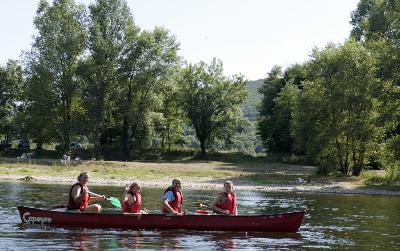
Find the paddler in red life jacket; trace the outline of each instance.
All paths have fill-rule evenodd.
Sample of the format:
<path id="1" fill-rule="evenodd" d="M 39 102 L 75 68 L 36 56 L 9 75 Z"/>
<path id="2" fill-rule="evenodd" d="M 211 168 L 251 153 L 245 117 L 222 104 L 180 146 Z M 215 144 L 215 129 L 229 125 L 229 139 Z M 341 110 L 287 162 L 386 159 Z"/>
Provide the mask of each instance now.
<path id="1" fill-rule="evenodd" d="M 224 192 L 218 193 L 212 205 L 213 206 L 211 206 L 215 213 L 221 214 L 232 215 L 237 215 L 236 196 L 236 195 L 233 191 L 233 183 L 230 181 L 226 181 L 224 184 L 223 188 Z"/>
<path id="2" fill-rule="evenodd" d="M 146 211 L 142 210 L 141 211 L 142 200 L 141 193 L 141 189 L 140 185 L 136 182 L 134 182 L 130 185 L 126 185 L 125 190 L 121 198 L 121 201 L 123 213 L 147 213 Z"/>
<path id="3" fill-rule="evenodd" d="M 181 191 L 181 179 L 175 178 L 172 182 L 172 186 L 168 187 L 165 191 L 163 197 L 163 205 L 162 212 L 165 213 L 171 213 L 174 215 L 184 215 L 185 213 L 183 209 L 182 208 L 183 199 L 183 195 Z"/>
<path id="4" fill-rule="evenodd" d="M 77 178 L 78 182 L 71 186 L 68 197 L 67 208 L 69 210 L 79 210 L 85 213 L 101 213 L 101 205 L 95 204 L 89 206 L 89 202 L 103 200 L 106 198 L 104 195 L 100 197 L 89 194 L 89 190 L 87 185 L 89 181 L 89 172 L 82 172 Z"/>

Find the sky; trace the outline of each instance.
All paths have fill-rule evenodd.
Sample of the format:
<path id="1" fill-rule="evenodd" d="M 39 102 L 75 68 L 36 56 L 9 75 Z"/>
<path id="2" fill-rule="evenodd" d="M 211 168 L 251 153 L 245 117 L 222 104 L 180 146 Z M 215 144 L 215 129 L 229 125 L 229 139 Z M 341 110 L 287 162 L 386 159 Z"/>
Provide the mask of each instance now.
<path id="1" fill-rule="evenodd" d="M 180 44 L 180 55 L 190 63 L 196 63 L 200 61 L 210 62 L 214 57 L 223 61 L 225 75 L 242 74 L 249 80 L 263 79 L 274 65 L 279 65 L 285 68 L 292 64 L 306 61 L 313 47 L 324 47 L 328 42 L 341 43 L 348 38 L 351 28 L 349 23 L 351 13 L 357 6 L 358 0 L 127 0 L 137 25 L 144 29 L 152 29 L 156 26 L 161 26 L 169 30 L 176 37 Z M 33 21 L 39 0 L 2 0 L 0 4 L 0 64 L 4 64 L 9 59 L 19 59 L 23 50 L 29 50 L 32 43 L 32 36 L 35 32 Z M 78 0 L 77 2 L 88 4 L 94 0 Z"/>

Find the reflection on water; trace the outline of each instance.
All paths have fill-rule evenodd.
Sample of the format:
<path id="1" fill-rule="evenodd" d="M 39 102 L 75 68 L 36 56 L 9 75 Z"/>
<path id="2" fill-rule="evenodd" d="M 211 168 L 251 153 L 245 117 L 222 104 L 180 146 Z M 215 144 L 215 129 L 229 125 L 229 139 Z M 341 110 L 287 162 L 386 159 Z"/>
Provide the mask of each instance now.
<path id="1" fill-rule="evenodd" d="M 65 202 L 68 186 L 62 185 L 44 185 L 24 183 L 0 182 L 0 249 L 21 249 L 42 250 L 46 249 L 67 250 L 73 249 L 77 250 L 142 249 L 202 249 L 221 250 L 240 249 L 244 250 L 261 249 L 285 249 L 289 250 L 312 249 L 337 249 L 400 250 L 400 201 L 398 197 L 384 196 L 309 194 L 252 192 L 246 191 L 238 191 L 238 208 L 240 214 L 265 214 L 298 210 L 307 210 L 305 221 L 298 234 L 226 232 L 189 231 L 181 230 L 157 231 L 141 231 L 110 229 L 59 228 L 21 225 L 16 206 L 22 205 L 45 208 L 53 204 Z M 185 207 L 190 211 L 194 211 L 199 202 L 205 204 L 210 203 L 216 191 L 208 191 L 190 190 L 185 192 Z M 157 201 L 161 198 L 163 190 L 154 188 L 143 188 L 144 207 L 157 211 L 161 204 Z M 104 193 L 118 197 L 122 192 L 122 188 L 110 187 L 92 186 L 93 192 Z M 101 203 L 106 212 L 118 212 L 111 205 L 106 202 Z"/>

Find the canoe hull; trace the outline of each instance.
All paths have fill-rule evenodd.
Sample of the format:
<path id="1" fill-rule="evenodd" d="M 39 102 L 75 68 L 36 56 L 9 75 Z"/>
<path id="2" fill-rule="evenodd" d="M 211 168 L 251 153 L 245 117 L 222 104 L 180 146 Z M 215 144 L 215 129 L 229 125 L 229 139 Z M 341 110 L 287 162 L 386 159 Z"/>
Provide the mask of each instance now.
<path id="1" fill-rule="evenodd" d="M 250 231 L 273 232 L 297 232 L 304 218 L 304 212 L 298 212 L 270 215 L 240 216 L 210 215 L 197 215 L 171 216 L 160 214 L 137 215 L 131 214 L 94 214 L 65 212 L 61 212 L 18 206 L 18 209 L 22 222 L 28 224 L 37 224 L 57 226 L 63 226 L 91 228 L 112 228 L 135 229 L 179 229 L 209 231 Z"/>

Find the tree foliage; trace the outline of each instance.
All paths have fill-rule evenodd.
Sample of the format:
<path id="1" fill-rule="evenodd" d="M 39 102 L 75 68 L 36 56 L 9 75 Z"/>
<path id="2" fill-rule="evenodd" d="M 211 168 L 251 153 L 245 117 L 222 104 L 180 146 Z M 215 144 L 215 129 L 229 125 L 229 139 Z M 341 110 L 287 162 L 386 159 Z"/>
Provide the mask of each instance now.
<path id="1" fill-rule="evenodd" d="M 376 146 L 377 136 L 378 131 L 375 125 L 375 108 L 376 100 L 373 92 L 379 87 L 379 83 L 374 74 L 374 60 L 365 48 L 357 42 L 350 41 L 341 46 L 330 45 L 325 50 L 314 50 L 310 64 L 310 81 L 305 88 L 303 97 L 299 99 L 299 105 L 294 122 L 294 132 L 299 145 L 306 146 L 304 150 L 309 153 L 314 160 L 323 164 L 338 164 L 340 172 L 358 176 L 367 159 L 368 154 L 372 152 Z M 311 142 L 317 142 L 320 148 L 307 149 L 307 144 L 303 143 L 311 139 Z M 310 106 L 310 101 L 303 98 L 311 99 L 313 106 Z M 311 116 L 306 114 L 310 112 Z"/>
<path id="2" fill-rule="evenodd" d="M 38 32 L 35 36 L 31 51 L 27 54 L 26 67 L 29 80 L 28 85 L 40 85 L 35 87 L 49 92 L 43 96 L 41 92 L 36 96 L 32 97 L 31 103 L 36 103 L 37 109 L 41 109 L 45 110 L 49 108 L 47 100 L 42 99 L 47 96 L 54 99 L 51 106 L 52 111 L 50 123 L 54 125 L 55 135 L 66 148 L 68 148 L 73 134 L 73 118 L 76 106 L 79 101 L 78 93 L 80 85 L 76 72 L 79 60 L 86 48 L 87 34 L 85 27 L 85 10 L 83 5 L 78 5 L 72 0 L 55 0 L 51 6 L 47 1 L 43 0 L 39 4 L 37 15 L 34 20 L 34 25 Z M 28 86 L 28 89 L 35 89 Z"/>
<path id="3" fill-rule="evenodd" d="M 183 107 L 191 123 L 195 130 L 196 135 L 200 142 L 201 151 L 203 156 L 206 154 L 207 145 L 215 138 L 222 138 L 228 135 L 238 124 L 241 118 L 241 114 L 240 105 L 246 97 L 247 93 L 245 88 L 246 84 L 242 76 L 235 76 L 232 78 L 226 78 L 223 74 L 222 62 L 218 61 L 214 59 L 209 66 L 203 62 L 196 65 L 189 65 L 183 71 L 181 83 Z"/>
<path id="4" fill-rule="evenodd" d="M 5 134 L 8 139 L 13 129 L 13 119 L 17 109 L 18 104 L 17 103 L 21 98 L 21 92 L 23 83 L 22 68 L 17 61 L 9 60 L 4 67 L 0 65 L 0 133 Z"/>
<path id="5" fill-rule="evenodd" d="M 117 105 L 119 108 L 120 121 L 122 125 L 122 132 L 123 151 L 129 160 L 131 151 L 136 151 L 146 146 L 149 142 L 149 138 L 153 129 L 150 115 L 160 109 L 163 86 L 168 83 L 171 70 L 175 68 L 179 61 L 177 54 L 179 46 L 174 37 L 170 35 L 168 31 L 158 27 L 151 31 L 142 31 L 138 34 L 130 37 L 127 42 L 127 47 L 123 54 L 120 70 L 123 76 L 122 80 L 118 88 L 119 101 Z"/>
<path id="6" fill-rule="evenodd" d="M 296 64 L 290 67 L 283 72 L 279 66 L 274 66 L 265 80 L 260 92 L 263 96 L 260 108 L 260 116 L 258 126 L 258 130 L 267 151 L 273 153 L 284 154 L 288 153 L 290 154 L 294 152 L 294 140 L 290 132 L 292 113 L 294 104 L 297 94 L 297 89 L 302 88 L 302 82 L 305 78 L 305 71 L 304 66 Z"/>
<path id="7" fill-rule="evenodd" d="M 89 6 L 89 39 L 88 48 L 91 55 L 79 66 L 79 74 L 84 81 L 83 94 L 83 104 L 85 108 L 85 118 L 87 134 L 91 136 L 91 140 L 95 143 L 97 157 L 99 153 L 101 143 L 101 135 L 105 133 L 108 128 L 115 128 L 118 124 L 114 115 L 117 109 L 116 104 L 119 100 L 117 92 L 120 80 L 123 76 L 119 71 L 128 42 L 128 37 L 137 35 L 138 29 L 134 24 L 132 15 L 126 2 L 122 0 L 109 1 L 99 0 Z"/>
<path id="8" fill-rule="evenodd" d="M 396 166 L 398 175 L 400 177 L 400 159 L 394 153 L 398 151 L 400 130 L 400 107 L 399 103 L 400 97 L 400 56 L 399 52 L 400 44 L 400 23 L 399 19 L 400 11 L 400 5 L 399 1 L 391 0 L 361 0 L 356 9 L 352 15 L 352 24 L 353 26 L 352 35 L 367 47 L 377 60 L 376 67 L 377 69 L 376 74 L 378 78 L 384 82 L 383 88 L 376 91 L 378 96 L 379 104 L 378 108 L 379 126 L 383 128 L 384 139 L 381 145 L 381 161 L 391 166 Z"/>

